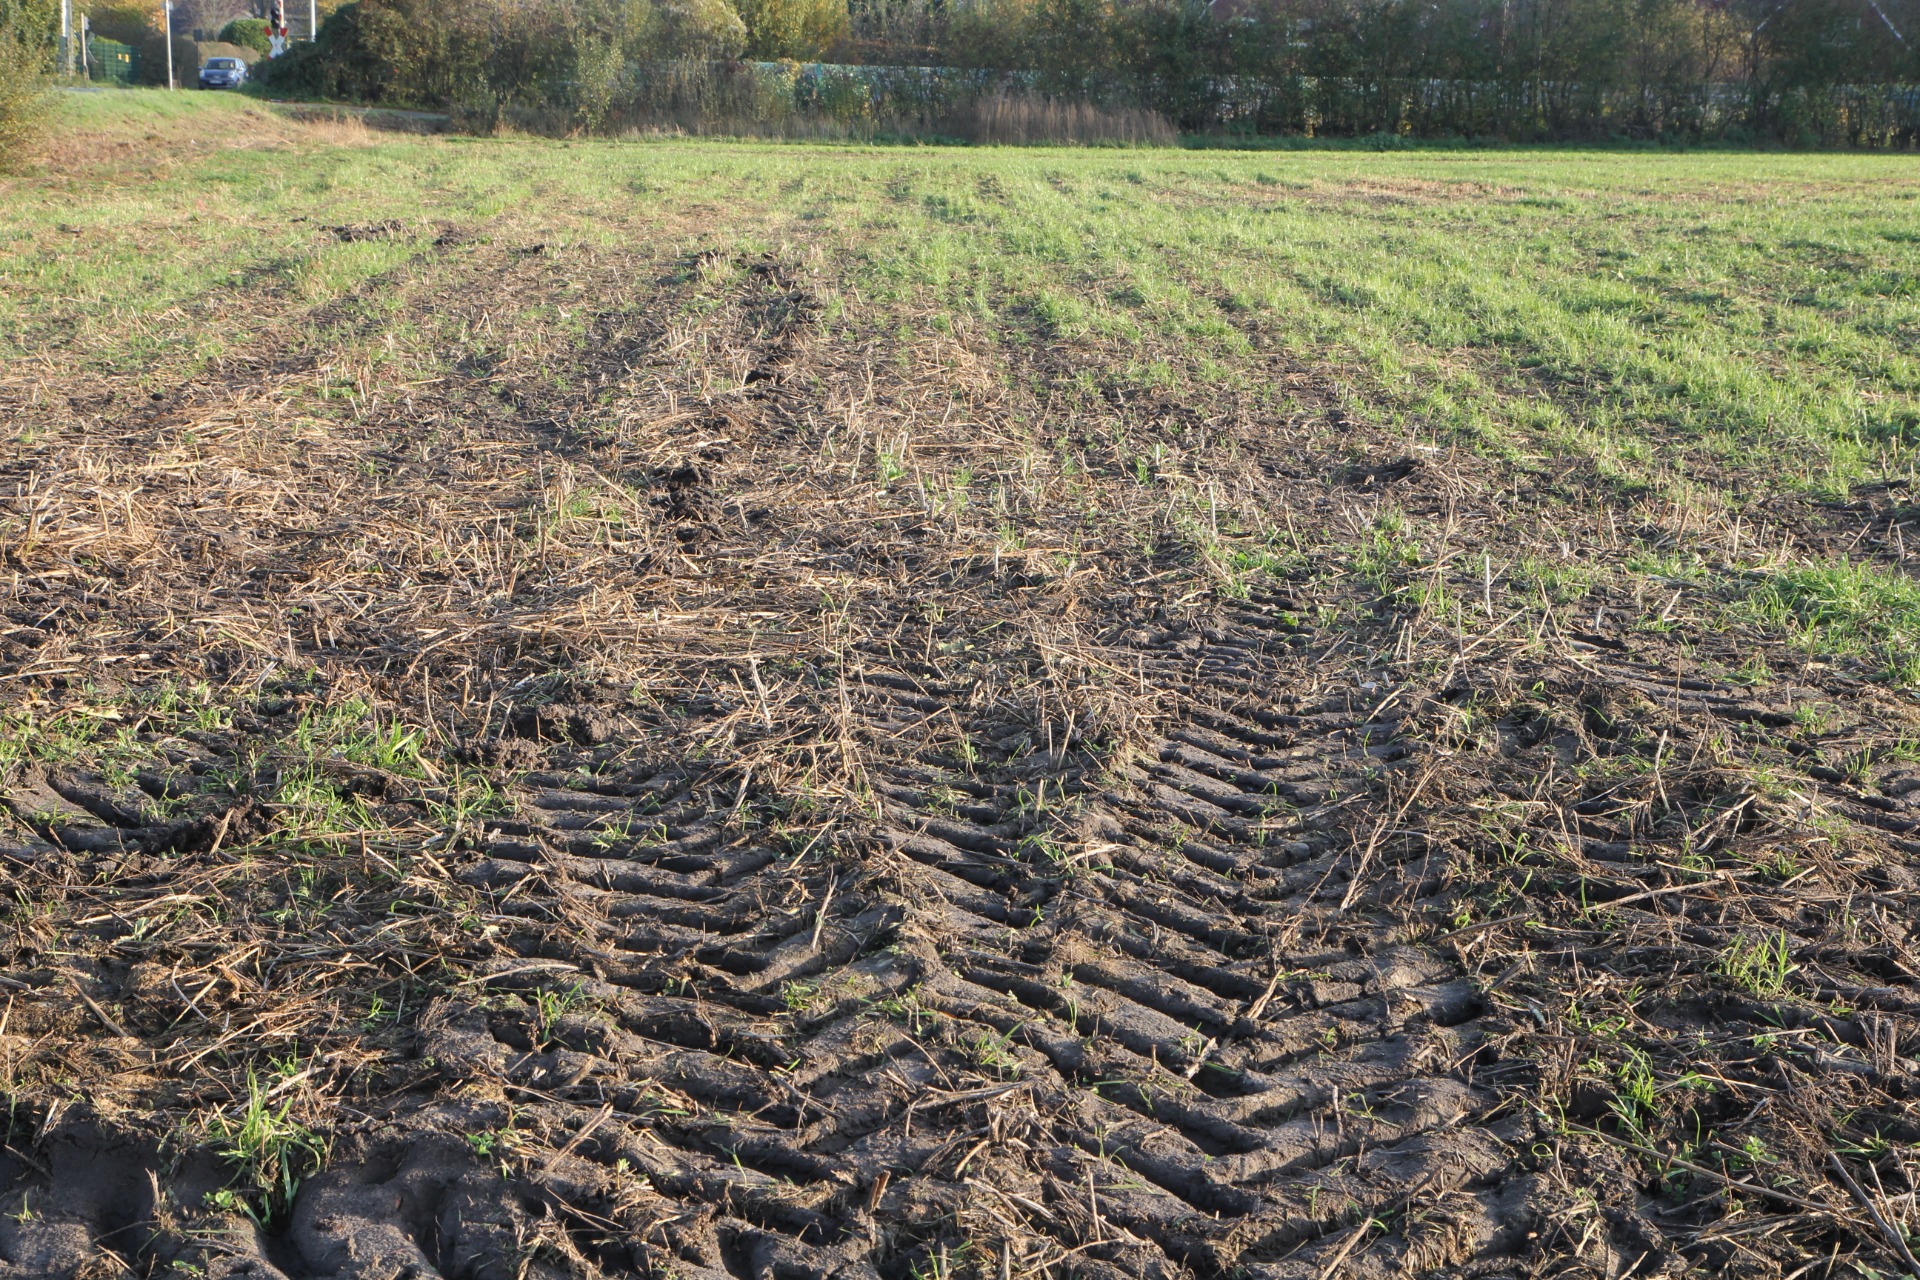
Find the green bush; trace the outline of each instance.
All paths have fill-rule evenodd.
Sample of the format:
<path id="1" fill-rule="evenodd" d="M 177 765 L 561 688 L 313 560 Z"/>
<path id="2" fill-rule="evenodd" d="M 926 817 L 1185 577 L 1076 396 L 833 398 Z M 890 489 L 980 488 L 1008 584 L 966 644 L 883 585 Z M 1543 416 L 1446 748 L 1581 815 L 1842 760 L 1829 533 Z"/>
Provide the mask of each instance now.
<path id="1" fill-rule="evenodd" d="M 45 79 L 55 42 L 52 6 L 33 0 L 0 0 L 0 172 L 21 165 L 43 127 L 48 105 Z"/>
<path id="2" fill-rule="evenodd" d="M 219 32 L 218 40 L 252 49 L 264 56 L 270 52 L 269 30 L 267 20 L 256 18 L 239 18 L 228 22 Z"/>
<path id="3" fill-rule="evenodd" d="M 165 86 L 168 82 L 168 42 L 163 30 L 150 30 L 134 45 L 137 51 L 136 78 L 139 83 L 155 86 Z M 199 46 L 196 41 L 176 34 L 170 44 L 175 85 L 191 87 L 201 62 Z"/>
<path id="4" fill-rule="evenodd" d="M 820 58 L 844 40 L 849 33 L 849 12 L 845 0 L 735 0 L 735 6 L 746 29 L 748 56 L 765 60 L 791 59 L 808 61 Z"/>
<path id="5" fill-rule="evenodd" d="M 351 3 L 342 6 L 322 22 L 315 41 L 294 43 L 282 56 L 258 64 L 252 69 L 258 83 L 274 93 L 300 99 L 334 99 L 376 101 L 397 96 L 387 92 L 392 88 L 380 65 L 361 39 L 361 4 Z"/>
<path id="6" fill-rule="evenodd" d="M 273 93 L 451 109 L 466 123 L 483 130 L 526 113 L 591 125 L 601 120 L 629 80 L 628 67 L 665 56 L 729 60 L 744 48 L 745 28 L 727 0 L 586 0 L 572 6 L 528 5 L 515 0 L 464 0 L 451 6 L 438 0 L 360 0 L 337 9 L 322 25 L 317 39 L 271 61 L 261 74 L 261 83 Z"/>
<path id="7" fill-rule="evenodd" d="M 138 0 L 92 0 L 87 9 L 90 31 L 95 36 L 111 40 L 136 48 L 157 30 L 154 24 L 159 6 L 149 6 Z"/>
<path id="8" fill-rule="evenodd" d="M 147 85 L 165 85 L 167 81 L 167 48 L 165 34 L 159 24 L 159 5 L 149 5 L 142 0 L 94 0 L 88 15 L 92 35 L 127 45 L 135 51 L 133 82 Z M 198 65 L 191 43 L 176 39 L 174 48 L 176 79 L 185 79 Z"/>

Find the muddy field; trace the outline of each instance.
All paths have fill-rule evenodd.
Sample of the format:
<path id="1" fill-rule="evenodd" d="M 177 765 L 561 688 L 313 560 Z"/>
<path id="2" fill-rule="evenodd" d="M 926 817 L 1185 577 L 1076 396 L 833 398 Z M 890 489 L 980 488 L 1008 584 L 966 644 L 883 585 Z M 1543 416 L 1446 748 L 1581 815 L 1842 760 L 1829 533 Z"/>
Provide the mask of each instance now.
<path id="1" fill-rule="evenodd" d="M 1269 393 L 1128 379 L 1128 343 L 910 322 L 863 297 L 803 225 L 766 248 L 705 206 L 668 234 L 598 245 L 539 235 L 537 213 L 302 225 L 293 244 L 375 244 L 401 264 L 323 301 L 270 276 L 181 302 L 167 329 L 235 326 L 244 337 L 195 367 L 89 360 L 84 325 L 54 318 L 0 377 L 0 678 L 6 1145 L 0 1159 L 0 1275 L 24 1277 L 885 1277 L 1890 1276 L 1917 1272 L 1920 717 L 1896 680 L 1730 607 L 1729 586 L 1807 556 L 1901 566 L 1913 493 L 1895 471 L 1838 499 L 1769 491 L 1731 511 L 1609 481 L 1580 457 L 1480 449 L 1386 422 L 1344 372 L 1256 339 L 1243 365 Z M 1701 456 L 1690 478 L 1707 490 L 1751 482 Z"/>

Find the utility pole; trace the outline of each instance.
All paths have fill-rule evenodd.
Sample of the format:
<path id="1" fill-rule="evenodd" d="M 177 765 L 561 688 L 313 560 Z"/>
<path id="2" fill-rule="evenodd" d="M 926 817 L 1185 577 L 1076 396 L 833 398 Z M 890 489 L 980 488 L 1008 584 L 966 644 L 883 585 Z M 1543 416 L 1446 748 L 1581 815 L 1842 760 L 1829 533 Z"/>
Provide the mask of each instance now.
<path id="1" fill-rule="evenodd" d="M 62 0 L 60 14 L 61 19 L 60 36 L 60 68 L 63 75 L 71 79 L 74 71 L 73 17 L 71 0 Z"/>
<path id="2" fill-rule="evenodd" d="M 317 0 L 309 0 L 309 42 L 317 40 Z"/>
<path id="3" fill-rule="evenodd" d="M 174 65 L 172 19 L 173 7 L 172 0 L 164 0 L 164 22 L 166 30 L 166 40 L 168 85 L 169 91 L 176 88 Z"/>
<path id="4" fill-rule="evenodd" d="M 90 55 L 89 51 L 90 33 L 90 19 L 88 15 L 82 13 L 80 20 L 79 40 L 80 68 L 82 79 L 90 80 Z"/>

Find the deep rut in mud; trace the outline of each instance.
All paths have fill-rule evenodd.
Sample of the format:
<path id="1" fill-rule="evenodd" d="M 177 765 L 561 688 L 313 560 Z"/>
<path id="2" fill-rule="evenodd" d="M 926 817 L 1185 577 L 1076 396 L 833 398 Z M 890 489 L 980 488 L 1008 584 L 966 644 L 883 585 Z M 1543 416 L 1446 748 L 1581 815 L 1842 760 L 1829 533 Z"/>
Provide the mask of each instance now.
<path id="1" fill-rule="evenodd" d="M 123 673 L 219 680 L 239 709 L 191 726 L 135 713 L 117 772 L 62 762 L 16 772 L 5 1042 L 15 1109 L 0 1176 L 0 1275 L 344 1276 L 1128 1276 L 1649 1275 L 1883 1250 L 1869 1220 L 1790 1143 L 1813 1124 L 1912 1130 L 1911 832 L 1895 754 L 1842 774 L 1782 735 L 1818 700 L 1849 744 L 1891 741 L 1905 714 L 1857 687 L 1740 687 L 1626 623 L 1628 601 L 1603 596 L 1586 631 L 1456 635 L 1378 601 L 1386 570 L 1230 578 L 1188 542 L 1226 506 L 1325 530 L 1392 502 L 1498 547 L 1526 483 L 1478 461 L 1420 462 L 1321 404 L 1287 420 L 1140 395 L 1071 441 L 1075 463 L 1036 483 L 1037 404 L 962 342 L 927 347 L 928 377 L 887 383 L 888 344 L 820 329 L 822 278 L 794 262 L 713 252 L 673 264 L 572 259 L 447 240 L 407 313 L 477 334 L 506 299 L 654 291 L 596 314 L 586 339 L 475 351 L 443 385 L 363 407 L 327 456 L 234 474 L 224 530 L 160 468 L 76 490 L 56 451 L 109 416 L 81 408 L 5 478 L 41 540 L 18 548 L 5 674 L 69 703 Z M 422 773 L 314 745 L 318 715 L 352 689 L 440 745 Z M 1680 1197 L 1644 1149 L 1678 1078 L 1699 1130 L 1736 1153 L 1765 1137 L 1789 1182 L 1710 1159 Z M 1794 929 L 1808 1004 L 1724 982 L 1727 950 L 1762 926 Z M 90 506 L 118 483 L 148 486 L 145 549 L 111 572 L 84 561 Z M 140 427 L 157 457 L 187 425 L 220 421 L 198 386 Z M 1671 1062 L 1621 1040 L 1638 1010 L 1674 1032 Z M 1790 782 L 1760 788 L 1728 758 L 1764 759 Z M 1652 771 L 1603 769 L 1658 736 Z M 239 507 L 280 479 L 299 502 Z M 1189 464 L 1133 444 L 1190 441 Z M 298 828 L 317 806 L 354 821 Z"/>

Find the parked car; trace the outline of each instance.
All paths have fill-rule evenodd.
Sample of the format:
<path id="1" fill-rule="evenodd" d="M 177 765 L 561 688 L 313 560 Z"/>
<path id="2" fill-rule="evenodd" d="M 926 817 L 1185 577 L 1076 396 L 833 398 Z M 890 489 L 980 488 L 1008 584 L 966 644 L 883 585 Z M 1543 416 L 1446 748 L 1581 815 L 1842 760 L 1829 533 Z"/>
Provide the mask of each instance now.
<path id="1" fill-rule="evenodd" d="M 245 83 L 248 77 L 246 65 L 239 57 L 214 57 L 206 60 L 199 72 L 198 84 L 201 89 L 236 88 Z"/>

